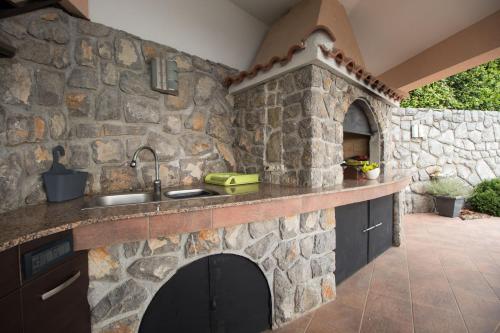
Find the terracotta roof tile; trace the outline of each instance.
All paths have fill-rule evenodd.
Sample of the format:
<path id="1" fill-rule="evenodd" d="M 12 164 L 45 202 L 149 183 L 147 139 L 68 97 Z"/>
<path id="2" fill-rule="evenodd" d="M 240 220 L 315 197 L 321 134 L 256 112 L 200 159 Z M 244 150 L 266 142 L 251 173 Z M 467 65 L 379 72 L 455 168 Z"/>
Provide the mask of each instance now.
<path id="1" fill-rule="evenodd" d="M 330 49 L 322 43 L 319 47 L 325 57 L 333 59 L 339 66 L 343 65 L 349 73 L 354 73 L 357 79 L 362 81 L 374 89 L 387 96 L 395 100 L 400 101 L 408 96 L 406 94 L 388 86 L 366 70 L 363 66 L 359 65 L 352 59 L 346 56 L 342 50 L 335 48 Z M 315 32 L 322 31 L 326 33 L 332 41 L 335 41 L 335 37 L 329 28 L 325 26 L 319 25 L 314 28 L 298 43 L 291 46 L 288 50 L 287 54 L 283 56 L 274 56 L 266 64 L 257 64 L 248 71 L 240 71 L 237 75 L 227 77 L 224 82 L 227 87 L 239 83 L 248 78 L 253 78 L 261 72 L 266 72 L 272 68 L 277 62 L 282 66 L 287 64 L 293 57 L 296 53 L 305 49 L 305 42 L 308 37 Z"/>

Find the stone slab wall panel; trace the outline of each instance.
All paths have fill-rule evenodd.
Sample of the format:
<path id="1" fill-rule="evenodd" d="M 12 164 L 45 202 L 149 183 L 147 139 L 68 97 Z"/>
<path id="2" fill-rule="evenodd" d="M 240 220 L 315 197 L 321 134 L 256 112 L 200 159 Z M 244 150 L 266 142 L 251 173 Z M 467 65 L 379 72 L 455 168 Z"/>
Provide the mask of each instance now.
<path id="1" fill-rule="evenodd" d="M 0 35 L 19 49 L 13 59 L 0 59 L 0 199 L 0 212 L 46 200 L 39 174 L 49 169 L 52 157 L 51 148 L 61 144 L 67 152 L 62 161 L 67 167 L 88 171 L 90 175 L 86 192 L 90 194 L 148 188 L 152 186 L 152 157 L 147 153 L 141 154 L 137 170 L 131 170 L 127 165 L 133 151 L 143 144 L 151 144 L 159 151 L 163 185 L 193 184 L 200 181 L 206 171 L 226 171 L 235 169 L 235 161 L 232 145 L 233 132 L 230 125 L 234 118 L 232 100 L 223 84 L 224 77 L 234 71 L 224 65 L 216 64 L 102 25 L 75 18 L 54 7 L 0 20 Z M 161 94 L 151 89 L 150 58 L 162 55 L 176 60 L 179 68 L 179 96 Z"/>
<path id="2" fill-rule="evenodd" d="M 465 185 L 472 187 L 484 180 L 500 176 L 500 112 L 496 111 L 414 109 L 392 108 L 392 126 L 393 158 L 396 168 L 412 175 L 412 183 L 406 190 L 404 210 L 408 213 L 429 212 L 434 210 L 434 202 L 431 196 L 426 194 L 426 188 L 432 176 L 438 171 L 443 177 L 455 177 L 463 181 Z"/>

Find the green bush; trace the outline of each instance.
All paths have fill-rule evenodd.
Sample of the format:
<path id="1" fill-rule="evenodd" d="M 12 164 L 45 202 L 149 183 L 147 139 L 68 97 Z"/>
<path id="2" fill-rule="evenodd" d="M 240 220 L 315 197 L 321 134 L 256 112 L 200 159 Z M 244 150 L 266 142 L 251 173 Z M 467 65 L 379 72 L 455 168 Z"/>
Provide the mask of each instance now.
<path id="1" fill-rule="evenodd" d="M 414 90 L 410 92 L 410 96 L 401 103 L 401 107 L 426 108 L 443 108 L 467 110 L 481 110 L 500 111 L 500 80 L 498 79 L 500 74 L 500 58 L 487 63 L 449 77 Z"/>
<path id="2" fill-rule="evenodd" d="M 433 180 L 427 187 L 427 192 L 432 195 L 435 196 L 454 197 L 452 198 L 461 197 L 467 197 L 470 193 L 470 189 L 461 181 L 457 179 L 451 178 L 441 178 L 443 179 Z"/>
<path id="3" fill-rule="evenodd" d="M 469 200 L 469 202 L 475 211 L 492 215 L 496 216 L 500 216 L 500 178 L 496 178 L 491 180 L 487 180 L 482 182 L 476 186 Z"/>

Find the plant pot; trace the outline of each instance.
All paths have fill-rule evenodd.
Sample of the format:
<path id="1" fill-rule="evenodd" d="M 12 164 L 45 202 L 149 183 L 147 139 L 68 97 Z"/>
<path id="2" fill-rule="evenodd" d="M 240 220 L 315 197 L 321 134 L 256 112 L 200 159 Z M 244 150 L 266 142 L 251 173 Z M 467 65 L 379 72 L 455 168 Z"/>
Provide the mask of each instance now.
<path id="1" fill-rule="evenodd" d="M 366 172 L 365 174 L 368 180 L 374 180 L 378 178 L 380 174 L 380 168 L 376 168 Z"/>
<path id="2" fill-rule="evenodd" d="M 436 208 L 439 215 L 449 217 L 455 217 L 459 216 L 461 210 L 464 204 L 465 199 L 462 197 L 453 198 L 455 197 L 449 197 L 435 196 Z"/>

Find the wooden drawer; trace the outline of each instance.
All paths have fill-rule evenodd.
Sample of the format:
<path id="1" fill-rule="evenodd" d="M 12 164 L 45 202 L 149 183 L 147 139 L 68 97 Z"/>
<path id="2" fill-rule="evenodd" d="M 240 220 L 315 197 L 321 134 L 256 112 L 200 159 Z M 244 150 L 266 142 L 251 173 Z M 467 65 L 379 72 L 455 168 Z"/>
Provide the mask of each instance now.
<path id="1" fill-rule="evenodd" d="M 22 331 L 21 299 L 20 291 L 18 290 L 3 298 L 0 301 L 0 332 L 5 333 L 21 333 Z"/>
<path id="2" fill-rule="evenodd" d="M 2 271 L 0 275 L 0 298 L 9 294 L 20 287 L 20 274 L 18 254 L 18 247 L 14 247 L 5 251 L 0 252 L 0 266 L 2 267 Z"/>
<path id="3" fill-rule="evenodd" d="M 88 281 L 88 257 L 86 251 L 77 252 L 75 256 L 40 276 L 25 284 L 21 289 L 22 293 L 24 320 L 24 333 L 40 332 L 63 333 L 69 332 L 76 333 L 86 333 L 90 332 L 90 312 L 87 300 Z M 58 291 L 51 296 L 48 291 Z"/>

